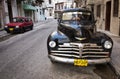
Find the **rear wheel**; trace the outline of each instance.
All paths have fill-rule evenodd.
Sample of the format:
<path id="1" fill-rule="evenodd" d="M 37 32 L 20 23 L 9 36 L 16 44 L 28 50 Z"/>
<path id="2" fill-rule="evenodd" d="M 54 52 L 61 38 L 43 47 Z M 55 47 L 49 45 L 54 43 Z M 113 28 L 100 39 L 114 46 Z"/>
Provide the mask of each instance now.
<path id="1" fill-rule="evenodd" d="M 30 28 L 30 30 L 33 30 L 33 25 L 31 25 Z"/>

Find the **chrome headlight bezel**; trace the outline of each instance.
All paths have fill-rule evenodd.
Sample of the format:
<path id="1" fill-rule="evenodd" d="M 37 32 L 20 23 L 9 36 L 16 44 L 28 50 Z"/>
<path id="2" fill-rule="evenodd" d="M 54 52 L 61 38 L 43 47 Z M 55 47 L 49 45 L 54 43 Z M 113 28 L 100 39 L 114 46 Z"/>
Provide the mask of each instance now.
<path id="1" fill-rule="evenodd" d="M 51 41 L 50 40 L 49 45 L 51 48 L 55 48 L 56 46 L 56 42 L 55 41 Z"/>
<path id="2" fill-rule="evenodd" d="M 104 48 L 107 49 L 111 49 L 113 45 L 111 41 L 107 40 L 104 42 Z"/>

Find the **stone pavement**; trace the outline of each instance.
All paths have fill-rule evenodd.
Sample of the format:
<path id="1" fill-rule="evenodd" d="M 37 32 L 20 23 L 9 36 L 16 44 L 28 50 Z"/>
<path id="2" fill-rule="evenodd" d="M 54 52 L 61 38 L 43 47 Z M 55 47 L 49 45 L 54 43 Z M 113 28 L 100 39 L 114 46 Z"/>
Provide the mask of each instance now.
<path id="1" fill-rule="evenodd" d="M 112 38 L 114 43 L 113 48 L 113 50 L 111 56 L 112 58 L 110 64 L 114 69 L 116 73 L 119 77 L 120 79 L 120 36 L 117 36 L 107 31 L 99 30 L 100 31 L 105 33 Z"/>

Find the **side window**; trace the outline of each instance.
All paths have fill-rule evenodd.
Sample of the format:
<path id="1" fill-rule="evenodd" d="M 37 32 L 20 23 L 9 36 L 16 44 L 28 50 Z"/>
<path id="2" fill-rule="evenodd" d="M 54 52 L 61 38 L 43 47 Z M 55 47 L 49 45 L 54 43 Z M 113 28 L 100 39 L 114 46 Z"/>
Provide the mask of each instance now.
<path id="1" fill-rule="evenodd" d="M 28 19 L 27 17 L 28 21 L 29 23 L 30 21 L 29 17 Z"/>
<path id="2" fill-rule="evenodd" d="M 25 22 L 29 22 L 29 19 L 27 18 L 26 17 Z"/>
<path id="3" fill-rule="evenodd" d="M 31 17 L 30 19 L 29 17 L 29 21 L 32 21 Z"/>
<path id="4" fill-rule="evenodd" d="M 25 22 L 25 19 L 22 19 L 23 22 Z"/>

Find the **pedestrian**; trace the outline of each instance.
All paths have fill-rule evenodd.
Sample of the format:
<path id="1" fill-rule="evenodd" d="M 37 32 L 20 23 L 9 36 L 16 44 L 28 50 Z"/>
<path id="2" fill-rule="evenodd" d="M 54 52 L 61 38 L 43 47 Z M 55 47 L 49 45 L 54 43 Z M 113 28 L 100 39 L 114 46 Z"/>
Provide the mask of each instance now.
<path id="1" fill-rule="evenodd" d="M 45 21 L 47 19 L 45 16 Z"/>

